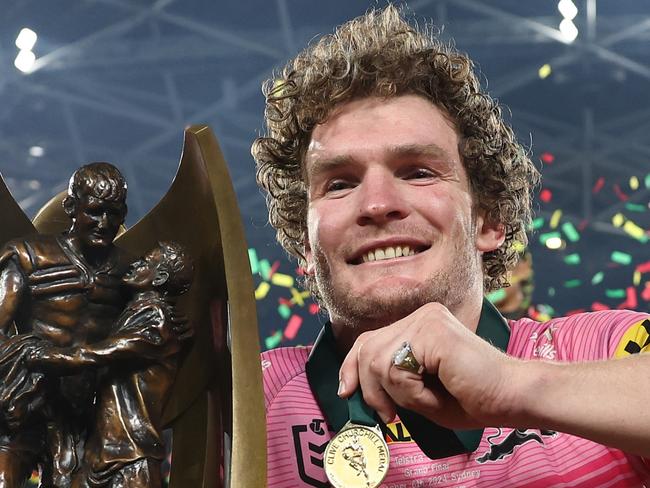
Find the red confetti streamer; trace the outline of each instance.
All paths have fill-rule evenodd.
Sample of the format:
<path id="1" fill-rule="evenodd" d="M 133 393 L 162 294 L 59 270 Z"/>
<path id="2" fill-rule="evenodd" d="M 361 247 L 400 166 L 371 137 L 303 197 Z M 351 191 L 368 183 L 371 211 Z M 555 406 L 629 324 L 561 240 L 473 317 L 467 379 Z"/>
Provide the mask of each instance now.
<path id="1" fill-rule="evenodd" d="M 580 313 L 582 313 L 586 311 L 584 308 L 580 308 L 582 309 L 577 309 L 568 311 L 566 314 L 566 316 L 569 316 L 574 315 Z"/>
<path id="2" fill-rule="evenodd" d="M 605 182 L 605 178 L 601 176 L 596 182 L 593 187 L 592 189 L 592 193 L 595 194 L 599 192 L 604 186 Z"/>
<path id="3" fill-rule="evenodd" d="M 284 335 L 286 339 L 292 340 L 295 338 L 301 326 L 303 321 L 302 317 L 296 315 L 292 315 L 287 324 L 284 331 Z"/>
<path id="4" fill-rule="evenodd" d="M 553 154 L 547 152 L 543 152 L 541 156 L 541 160 L 546 164 L 551 164 L 554 162 L 555 158 Z"/>
<path id="5" fill-rule="evenodd" d="M 638 307 L 638 303 L 636 289 L 633 287 L 628 287 L 626 290 L 626 300 L 617 307 L 620 309 L 634 309 Z"/>
<path id="6" fill-rule="evenodd" d="M 280 261 L 278 260 L 276 260 L 271 267 L 269 274 L 269 279 L 272 277 L 275 272 L 279 269 L 280 265 Z"/>
<path id="7" fill-rule="evenodd" d="M 312 303 L 311 303 L 308 308 L 309 313 L 313 315 L 317 314 L 319 312 L 320 308 L 318 304 Z"/>
<path id="8" fill-rule="evenodd" d="M 646 283 L 646 287 L 645 288 L 641 293 L 641 297 L 646 301 L 650 301 L 650 285 Z"/>
<path id="9" fill-rule="evenodd" d="M 599 311 L 608 310 L 611 308 L 610 307 L 606 305 L 599 302 L 595 302 L 591 305 L 593 311 Z"/>
<path id="10" fill-rule="evenodd" d="M 645 273 L 650 272 L 650 261 L 647 261 L 647 262 L 637 265 L 636 270 L 637 272 L 641 273 Z"/>
<path id="11" fill-rule="evenodd" d="M 292 308 L 293 304 L 290 299 L 282 297 L 278 299 L 279 304 L 281 305 L 285 305 Z"/>
<path id="12" fill-rule="evenodd" d="M 551 191 L 547 189 L 543 189 L 540 193 L 540 199 L 545 203 L 547 203 L 551 201 L 552 197 L 552 193 Z"/>
<path id="13" fill-rule="evenodd" d="M 619 185 L 618 184 L 614 184 L 613 186 L 615 194 L 616 194 L 619 199 L 620 200 L 624 202 L 628 200 L 630 198 L 624 193 L 623 193 Z"/>
<path id="14" fill-rule="evenodd" d="M 580 232 L 584 231 L 587 226 L 588 226 L 589 222 L 587 219 L 583 219 L 578 225 L 578 229 Z"/>

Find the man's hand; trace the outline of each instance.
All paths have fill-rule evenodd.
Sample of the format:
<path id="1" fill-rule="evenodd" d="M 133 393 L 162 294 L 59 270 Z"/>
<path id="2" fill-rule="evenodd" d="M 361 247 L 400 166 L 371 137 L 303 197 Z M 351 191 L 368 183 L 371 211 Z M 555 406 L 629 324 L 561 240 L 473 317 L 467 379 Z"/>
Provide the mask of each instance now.
<path id="1" fill-rule="evenodd" d="M 340 369 L 340 396 L 349 397 L 360 384 L 366 402 L 386 423 L 395 417 L 395 404 L 421 414 L 441 425 L 451 428 L 468 428 L 490 425 L 512 425 L 517 422 L 512 406 L 517 404 L 512 394 L 522 362 L 507 356 L 476 335 L 461 323 L 441 304 L 430 302 L 402 320 L 381 329 L 361 334 L 346 357 Z M 405 342 L 410 342 L 415 358 L 426 369 L 422 375 L 399 369 L 392 364 L 392 354 Z"/>

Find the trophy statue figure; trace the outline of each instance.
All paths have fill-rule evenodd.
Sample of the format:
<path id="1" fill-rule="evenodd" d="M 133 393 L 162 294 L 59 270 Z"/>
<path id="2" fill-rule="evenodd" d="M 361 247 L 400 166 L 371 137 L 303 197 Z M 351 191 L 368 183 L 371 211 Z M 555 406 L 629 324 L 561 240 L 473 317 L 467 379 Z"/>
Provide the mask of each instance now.
<path id="1" fill-rule="evenodd" d="M 161 464 L 166 454 L 162 430 L 171 429 L 173 460 L 169 488 L 246 486 L 251 488 L 266 487 L 265 425 L 253 287 L 242 226 L 228 171 L 214 136 L 205 125 L 187 128 L 181 164 L 170 190 L 154 208 L 129 230 L 124 229 L 127 184 L 116 167 L 108 163 L 91 163 L 76 170 L 65 193 L 55 196 L 30 223 L 0 179 L 0 324 L 0 488 L 21 488 L 35 469 L 40 472 L 40 487 L 81 488 L 119 486 L 135 488 L 160 488 Z"/>

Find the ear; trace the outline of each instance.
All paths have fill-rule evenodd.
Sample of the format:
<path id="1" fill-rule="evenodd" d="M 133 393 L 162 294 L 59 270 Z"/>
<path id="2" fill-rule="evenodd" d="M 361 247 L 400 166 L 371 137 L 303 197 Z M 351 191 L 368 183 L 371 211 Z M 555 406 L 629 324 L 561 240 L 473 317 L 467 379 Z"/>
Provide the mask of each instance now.
<path id="1" fill-rule="evenodd" d="M 72 218 L 74 215 L 76 211 L 76 200 L 75 198 L 70 196 L 66 196 L 63 201 L 62 204 L 65 212 L 68 217 Z"/>
<path id="2" fill-rule="evenodd" d="M 154 278 L 152 281 L 152 286 L 157 287 L 161 286 L 167 282 L 169 278 L 169 273 L 166 271 L 157 270 Z"/>
<path id="3" fill-rule="evenodd" d="M 306 263 L 305 270 L 305 274 L 313 276 L 315 272 L 315 268 L 313 255 L 309 241 L 307 237 L 305 237 L 304 255 Z"/>
<path id="4" fill-rule="evenodd" d="M 483 213 L 480 213 L 476 219 L 476 246 L 477 250 L 483 253 L 493 251 L 499 248 L 505 242 L 505 225 L 501 223 L 492 223 L 487 221 Z"/>

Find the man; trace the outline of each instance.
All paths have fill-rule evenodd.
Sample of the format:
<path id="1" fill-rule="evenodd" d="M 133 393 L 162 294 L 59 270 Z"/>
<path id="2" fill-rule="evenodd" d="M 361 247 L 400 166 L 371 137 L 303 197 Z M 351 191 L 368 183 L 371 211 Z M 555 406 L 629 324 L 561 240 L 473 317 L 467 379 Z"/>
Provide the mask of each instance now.
<path id="1" fill-rule="evenodd" d="M 108 373 L 100 380 L 97 392 L 96 413 L 91 426 L 81 469 L 74 477 L 72 487 L 102 487 L 145 488 L 162 487 L 161 464 L 165 456 L 165 448 L 162 438 L 162 410 L 167 400 L 176 372 L 178 355 L 182 341 L 191 337 L 191 329 L 179 321 L 172 300 L 188 290 L 192 279 L 193 267 L 191 258 L 181 246 L 173 242 L 162 242 L 143 258 L 134 262 L 122 281 L 133 296 L 117 321 L 108 339 L 82 347 L 57 347 L 47 343 L 41 343 L 29 366 L 66 373 L 105 366 L 109 367 Z"/>
<path id="2" fill-rule="evenodd" d="M 39 463 L 42 468 L 42 486 L 68 486 L 71 474 L 77 465 L 77 451 L 86 417 L 91 411 L 95 390 L 95 374 L 92 370 L 62 378 L 28 370 L 25 363 L 33 358 L 35 345 L 42 341 L 63 347 L 81 347 L 106 338 L 126 302 L 121 290 L 121 278 L 128 268 L 130 258 L 111 244 L 126 216 L 126 183 L 119 171 L 109 163 L 92 163 L 77 170 L 71 178 L 67 196 L 63 203 L 65 211 L 72 221 L 69 231 L 61 235 L 39 235 L 7 243 L 0 253 L 0 371 L 4 373 L 0 404 L 3 413 L 0 425 L 0 487 L 18 487 Z"/>
<path id="3" fill-rule="evenodd" d="M 647 380 L 650 356 L 633 353 L 646 351 L 650 322 L 645 314 L 621 311 L 571 316 L 540 324 L 528 319 L 507 323 L 482 297 L 503 284 L 516 260 L 515 241 L 526 244 L 525 230 L 530 220 L 530 195 L 539 175 L 503 120 L 497 103 L 480 90 L 470 59 L 409 25 L 392 6 L 351 21 L 306 49 L 287 65 L 279 79 L 265 85 L 267 134 L 253 146 L 260 185 L 267 191 L 270 219 L 281 243 L 307 270 L 308 281 L 330 318 L 314 347 L 272 350 L 262 355 L 267 410 L 269 485 L 273 487 L 316 486 L 382 486 L 641 486 L 650 476 L 644 457 L 650 457 L 650 427 Z M 358 475 L 343 455 L 354 445 L 363 456 L 364 472 Z M 380 427 L 389 449 L 382 448 L 376 429 Z"/>

